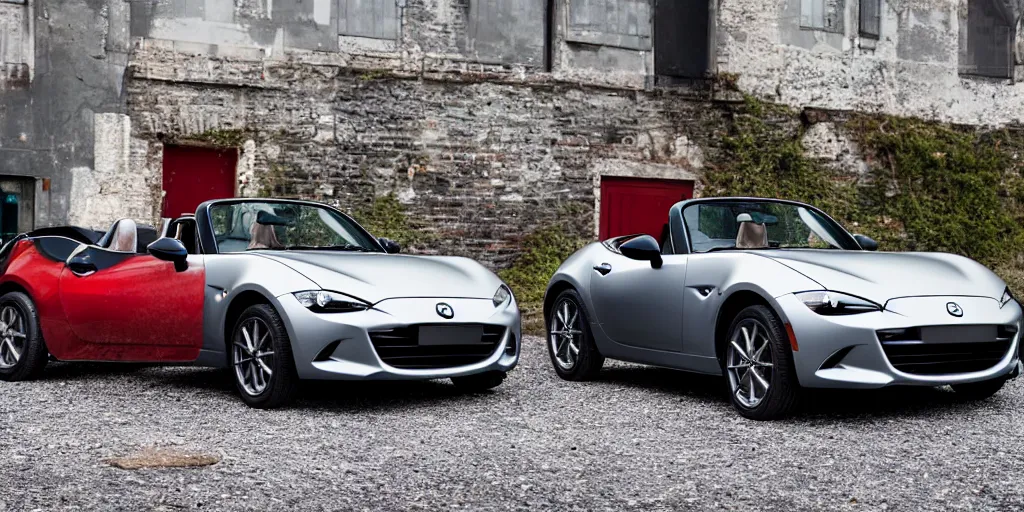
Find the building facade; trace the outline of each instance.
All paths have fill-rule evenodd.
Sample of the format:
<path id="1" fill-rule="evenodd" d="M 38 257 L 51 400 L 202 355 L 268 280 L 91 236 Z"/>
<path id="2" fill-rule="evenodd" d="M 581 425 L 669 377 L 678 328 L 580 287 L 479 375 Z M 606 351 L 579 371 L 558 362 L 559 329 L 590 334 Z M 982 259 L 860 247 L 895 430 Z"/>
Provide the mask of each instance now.
<path id="1" fill-rule="evenodd" d="M 745 94 L 797 108 L 884 113 L 979 126 L 1017 125 L 1024 117 L 1024 49 L 1020 37 L 1022 0 L 274 0 L 0 0 L 0 185 L 19 230 L 64 223 L 103 228 L 120 216 L 151 223 L 186 212 L 204 197 L 272 195 L 322 200 L 350 211 L 373 210 L 380 197 L 393 198 L 405 222 L 419 234 L 414 251 L 468 255 L 502 268 L 517 254 L 523 235 L 553 224 L 584 238 L 659 227 L 649 217 L 678 199 L 701 193 L 701 175 L 715 160 L 734 105 Z M 857 165 L 841 135 L 824 125 L 806 130 L 806 149 L 843 165 Z M 617 222 L 616 212 L 641 212 L 635 224 Z"/>

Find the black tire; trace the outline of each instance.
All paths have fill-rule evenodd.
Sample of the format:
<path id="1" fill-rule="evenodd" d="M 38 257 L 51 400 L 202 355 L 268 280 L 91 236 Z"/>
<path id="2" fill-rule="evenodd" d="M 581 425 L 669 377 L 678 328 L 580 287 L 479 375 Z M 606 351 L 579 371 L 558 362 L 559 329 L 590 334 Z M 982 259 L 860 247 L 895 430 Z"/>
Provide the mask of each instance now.
<path id="1" fill-rule="evenodd" d="M 7 357 L 0 366 L 0 380 L 9 381 L 20 381 L 36 379 L 40 376 L 48 361 L 48 353 L 39 324 L 39 317 L 33 301 L 25 294 L 21 292 L 10 292 L 0 297 L 0 316 L 9 308 L 19 315 L 19 319 L 15 321 L 13 331 L 25 336 L 24 338 L 12 336 L 0 337 L 0 343 L 5 345 L 0 353 L 0 357 Z M 20 350 L 20 356 L 15 363 L 12 358 L 11 345 Z M 4 332 L 14 334 L 5 329 Z M 15 341 L 20 341 L 20 346 Z"/>
<path id="2" fill-rule="evenodd" d="M 951 386 L 955 393 L 957 398 L 967 401 L 979 401 L 987 399 L 991 397 L 1000 391 L 1006 382 L 1006 379 L 1000 378 L 995 379 L 971 383 L 953 385 Z"/>
<path id="3" fill-rule="evenodd" d="M 734 408 L 744 417 L 755 420 L 772 420 L 786 417 L 794 411 L 800 401 L 802 390 L 799 385 L 787 336 L 783 326 L 771 309 L 761 304 L 744 308 L 731 322 L 727 336 L 722 363 L 723 373 L 726 377 L 726 388 Z M 731 340 L 738 338 L 743 340 L 742 327 L 749 327 L 747 332 L 756 337 L 764 328 L 764 334 L 768 339 L 768 349 L 771 366 L 758 366 L 758 375 L 769 373 L 767 392 L 760 386 L 764 394 L 761 399 L 752 405 L 743 403 L 745 399 L 738 396 L 743 390 L 741 376 L 742 368 L 734 372 L 728 368 L 732 354 L 730 348 Z M 751 383 L 747 386 L 755 386 L 754 377 L 747 376 Z M 762 351 L 758 360 L 765 361 L 765 355 Z M 759 329 L 758 333 L 752 333 L 755 324 Z"/>
<path id="4" fill-rule="evenodd" d="M 492 371 L 483 373 L 459 377 L 453 377 L 451 380 L 455 387 L 464 392 L 471 393 L 478 393 L 493 389 L 501 385 L 506 377 L 506 373 L 499 371 Z"/>
<path id="5" fill-rule="evenodd" d="M 574 381 L 583 381 L 593 379 L 603 366 L 605 359 L 596 346 L 589 324 L 589 317 L 582 299 L 574 289 L 569 289 L 560 293 L 556 298 L 546 321 L 547 329 L 546 343 L 552 364 L 558 376 L 565 380 Z M 580 334 L 572 334 L 572 340 L 578 344 L 578 351 L 572 359 L 567 359 L 566 351 L 570 351 L 576 345 L 561 343 L 566 340 L 557 332 L 564 332 L 559 315 L 564 313 L 564 304 L 569 304 L 570 316 L 575 309 L 578 317 L 568 319 Z"/>
<path id="6" fill-rule="evenodd" d="M 271 305 L 259 304 L 248 307 L 238 318 L 232 331 L 232 337 L 228 344 L 228 353 L 229 369 L 242 400 L 251 407 L 259 409 L 269 409 L 284 406 L 292 400 L 297 392 L 299 381 L 287 332 L 279 315 Z M 261 390 L 252 385 L 254 367 L 249 367 L 250 372 L 246 372 L 246 363 L 236 364 L 239 358 L 246 361 L 244 348 L 238 347 L 241 353 L 236 352 L 236 341 L 245 344 L 245 338 L 256 321 L 268 328 L 269 339 L 257 346 L 256 354 L 265 353 L 265 347 L 268 340 L 273 348 L 273 353 L 268 365 L 266 357 L 260 359 L 272 372 L 269 377 L 269 383 L 263 378 L 264 386 Z M 264 338 L 264 334 L 259 333 L 259 338 Z M 247 332 L 243 334 L 243 326 Z M 247 383 L 243 383 L 243 379 L 247 379 Z M 259 344 L 257 339 L 253 344 Z"/>

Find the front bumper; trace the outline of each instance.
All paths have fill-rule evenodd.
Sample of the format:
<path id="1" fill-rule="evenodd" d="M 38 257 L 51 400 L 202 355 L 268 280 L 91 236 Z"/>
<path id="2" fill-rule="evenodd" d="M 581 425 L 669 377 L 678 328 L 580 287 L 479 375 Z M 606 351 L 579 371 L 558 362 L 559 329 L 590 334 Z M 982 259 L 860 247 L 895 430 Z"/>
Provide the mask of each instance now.
<path id="1" fill-rule="evenodd" d="M 290 339 L 298 376 L 302 379 L 337 380 L 425 380 L 464 376 L 493 371 L 509 372 L 517 365 L 522 336 L 520 313 L 514 298 L 504 305 L 495 308 L 490 299 L 425 298 L 408 298 L 390 299 L 379 302 L 370 310 L 359 312 L 322 314 L 312 312 L 298 303 L 293 295 L 287 294 L 276 298 Z M 479 324 L 504 327 L 504 332 L 493 353 L 478 362 L 454 367 L 419 369 L 396 368 L 382 362 L 370 338 L 369 332 L 423 325 L 450 324 Z M 456 315 L 450 320 L 442 319 L 435 310 L 440 302 L 449 303 Z"/>
<path id="2" fill-rule="evenodd" d="M 1022 309 L 1014 300 L 1000 308 L 995 299 L 979 297 L 916 297 L 890 300 L 884 311 L 845 316 L 821 316 L 811 311 L 792 294 L 775 298 L 793 330 L 797 345 L 793 358 L 800 384 L 805 387 L 820 388 L 878 388 L 893 385 L 939 386 L 1015 377 L 1023 371 L 1020 355 Z M 1003 357 L 989 367 L 976 371 L 929 374 L 903 372 L 893 366 L 877 335 L 878 330 L 899 329 L 934 326 L 992 325 L 1017 326 Z M 963 317 L 955 317 L 947 313 L 946 305 L 954 301 L 962 307 Z"/>

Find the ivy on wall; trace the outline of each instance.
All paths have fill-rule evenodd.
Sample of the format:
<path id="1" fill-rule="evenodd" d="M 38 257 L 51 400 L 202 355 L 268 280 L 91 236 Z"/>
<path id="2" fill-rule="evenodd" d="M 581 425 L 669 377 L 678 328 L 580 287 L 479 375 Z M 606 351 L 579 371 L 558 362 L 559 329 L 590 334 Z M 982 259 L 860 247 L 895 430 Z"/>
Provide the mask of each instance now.
<path id="1" fill-rule="evenodd" d="M 570 234 L 559 224 L 541 228 L 524 237 L 520 245 L 523 251 L 510 268 L 500 271 L 499 275 L 513 290 L 524 318 L 524 329 L 529 332 L 542 332 L 544 323 L 542 311 L 543 298 L 549 281 L 565 259 L 584 246 L 589 240 Z"/>
<path id="2" fill-rule="evenodd" d="M 356 209 L 352 214 L 353 218 L 374 236 L 390 239 L 400 244 L 404 249 L 411 246 L 428 241 L 429 237 L 426 233 L 411 226 L 404 206 L 392 192 L 385 195 L 375 196 L 372 201 Z"/>
<path id="3" fill-rule="evenodd" d="M 800 141 L 804 130 L 795 113 L 748 98 L 735 117 L 729 133 L 723 138 L 721 150 L 704 177 L 705 196 L 747 195 L 793 199 L 817 205 L 849 228 L 879 240 L 880 250 L 950 252 L 973 258 L 996 270 L 1014 289 L 1024 292 L 1024 227 L 1024 181 L 1021 176 L 1024 134 L 1007 130 L 983 132 L 918 120 L 883 116 L 855 115 L 840 126 L 857 144 L 869 168 L 866 174 L 837 169 L 808 157 Z M 795 130 L 779 129 L 779 117 L 791 116 Z"/>

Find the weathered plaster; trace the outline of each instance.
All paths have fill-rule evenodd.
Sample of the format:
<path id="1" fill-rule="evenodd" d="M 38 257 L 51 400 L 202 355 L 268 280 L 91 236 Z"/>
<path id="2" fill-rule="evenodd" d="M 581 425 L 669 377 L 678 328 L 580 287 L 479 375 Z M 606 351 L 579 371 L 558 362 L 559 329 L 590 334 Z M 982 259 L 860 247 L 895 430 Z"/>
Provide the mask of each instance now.
<path id="1" fill-rule="evenodd" d="M 894 0 L 883 2 L 880 40 L 860 40 L 855 2 L 847 1 L 845 34 L 833 34 L 799 28 L 799 18 L 792 13 L 799 14 L 799 0 L 721 0 L 719 7 L 719 71 L 737 74 L 740 89 L 771 100 L 794 106 L 857 111 L 880 112 L 974 125 L 999 125 L 1024 122 L 1024 83 L 960 76 L 958 66 L 961 24 L 959 20 L 966 11 L 966 0 L 928 0 L 914 3 Z"/>
<path id="2" fill-rule="evenodd" d="M 11 74 L 0 73 L 0 174 L 50 180 L 50 191 L 36 195 L 36 219 L 39 226 L 64 223 L 67 219 L 72 174 L 93 169 L 94 114 L 123 111 L 121 91 L 128 47 L 128 8 L 124 0 L 32 0 L 27 6 L 0 4 L 0 9 L 9 14 L 11 8 L 21 9 L 24 24 L 17 32 L 2 28 L 6 38 L 19 37 L 23 48 L 19 57 L 25 64 L 12 83 Z M 10 60 L 10 50 L 4 50 L 4 60 Z"/>
<path id="3" fill-rule="evenodd" d="M 131 136 L 131 122 L 128 115 L 113 113 L 95 115 L 94 128 L 95 168 L 81 167 L 72 169 L 69 222 L 75 225 L 94 228 L 106 228 L 114 220 L 124 217 L 134 218 L 138 221 L 151 222 L 154 218 L 154 188 L 159 191 L 161 175 L 153 172 L 152 166 L 147 165 L 148 145 L 145 141 L 133 140 Z"/>

